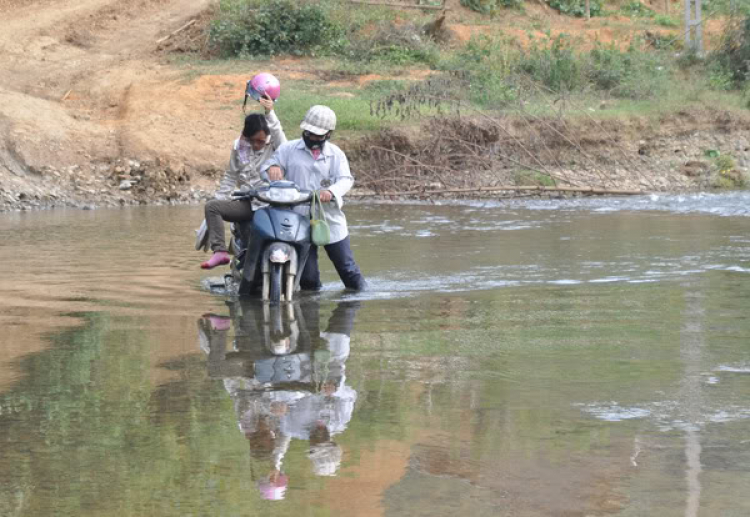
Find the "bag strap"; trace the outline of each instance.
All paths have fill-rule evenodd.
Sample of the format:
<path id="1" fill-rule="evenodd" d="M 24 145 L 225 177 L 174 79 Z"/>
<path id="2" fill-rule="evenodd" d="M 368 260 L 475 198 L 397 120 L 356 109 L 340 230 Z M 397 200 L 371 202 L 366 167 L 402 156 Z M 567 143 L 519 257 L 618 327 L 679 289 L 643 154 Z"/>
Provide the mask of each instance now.
<path id="1" fill-rule="evenodd" d="M 317 191 L 313 191 L 313 196 L 311 204 L 310 219 L 316 219 L 316 215 L 318 216 L 317 219 L 320 219 L 320 213 L 321 209 L 319 195 Z M 317 213 L 316 213 L 316 205 L 317 207 Z"/>

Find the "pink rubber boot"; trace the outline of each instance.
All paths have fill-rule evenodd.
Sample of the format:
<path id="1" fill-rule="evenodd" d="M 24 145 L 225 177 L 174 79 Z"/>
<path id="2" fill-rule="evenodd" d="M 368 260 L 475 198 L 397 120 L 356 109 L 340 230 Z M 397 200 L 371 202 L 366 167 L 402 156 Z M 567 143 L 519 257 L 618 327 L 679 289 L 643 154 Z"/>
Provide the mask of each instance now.
<path id="1" fill-rule="evenodd" d="M 218 251 L 213 253 L 212 257 L 207 261 L 202 263 L 201 266 L 202 269 L 212 269 L 217 266 L 222 265 L 229 264 L 231 260 L 229 254 L 225 251 Z"/>

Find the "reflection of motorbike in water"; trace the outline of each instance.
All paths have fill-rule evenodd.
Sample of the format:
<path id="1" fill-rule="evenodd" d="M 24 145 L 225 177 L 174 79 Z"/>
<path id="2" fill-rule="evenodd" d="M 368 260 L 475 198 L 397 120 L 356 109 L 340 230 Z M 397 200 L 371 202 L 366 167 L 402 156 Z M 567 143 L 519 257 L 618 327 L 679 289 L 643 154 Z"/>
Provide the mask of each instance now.
<path id="1" fill-rule="evenodd" d="M 324 332 L 320 332 L 319 301 L 271 306 L 257 301 L 243 300 L 230 303 L 230 317 L 206 315 L 198 321 L 201 347 L 208 355 L 208 368 L 210 377 L 221 378 L 234 403 L 240 429 L 248 440 L 252 457 L 270 461 L 270 472 L 257 481 L 261 494 L 265 499 L 281 499 L 289 481 L 282 468 L 284 459 L 293 438 L 309 442 L 308 454 L 314 474 L 324 476 L 335 475 L 341 463 L 342 450 L 332 437 L 345 430 L 351 418 L 357 395 L 356 391 L 346 384 L 345 363 L 349 355 L 350 337 L 359 303 L 355 301 L 342 302 L 337 305 Z M 232 338 L 231 351 L 226 347 L 231 334 Z"/>

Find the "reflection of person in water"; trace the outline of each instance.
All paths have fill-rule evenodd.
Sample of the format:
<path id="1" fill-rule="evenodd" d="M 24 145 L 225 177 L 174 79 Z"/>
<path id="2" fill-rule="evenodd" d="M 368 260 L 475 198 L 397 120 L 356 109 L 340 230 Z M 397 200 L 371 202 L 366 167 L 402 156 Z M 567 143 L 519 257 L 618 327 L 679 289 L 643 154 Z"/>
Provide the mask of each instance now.
<path id="1" fill-rule="evenodd" d="M 209 355 L 209 371 L 212 377 L 222 377 L 226 388 L 234 403 L 240 428 L 247 438 L 253 458 L 271 460 L 270 472 L 257 483 L 262 496 L 267 499 L 282 499 L 289 480 L 281 468 L 292 439 L 307 440 L 310 446 L 309 455 L 315 475 L 334 476 L 341 464 L 342 450 L 331 438 L 345 429 L 351 419 L 357 395 L 356 391 L 345 384 L 345 363 L 349 355 L 350 339 L 359 302 L 342 302 L 335 308 L 324 333 L 319 330 L 319 305 L 316 301 L 300 306 L 295 304 L 269 309 L 268 305 L 249 303 L 230 305 L 231 318 L 222 320 L 213 315 L 207 315 L 199 321 L 201 346 Z M 235 326 L 234 352 L 226 352 L 227 320 Z"/>
<path id="2" fill-rule="evenodd" d="M 277 394 L 286 395 L 282 392 L 261 392 L 257 390 L 250 392 L 234 393 L 235 404 L 240 428 L 249 442 L 251 457 L 263 461 L 271 459 L 271 467 L 269 473 L 256 482 L 263 498 L 270 500 L 283 499 L 289 477 L 282 472 L 282 463 L 288 444 L 279 430 L 279 420 L 288 410 L 288 400 L 278 400 Z"/>
<path id="3" fill-rule="evenodd" d="M 340 465 L 342 454 L 341 447 L 332 440 L 333 436 L 345 430 L 351 418 L 357 395 L 356 391 L 345 384 L 345 363 L 348 358 L 350 349 L 350 336 L 353 329 L 354 318 L 359 307 L 359 302 L 343 302 L 336 307 L 329 321 L 325 332 L 319 333 L 322 346 L 316 347 L 313 356 L 313 374 L 316 390 L 295 403 L 281 420 L 281 431 L 284 435 L 309 441 L 310 445 L 309 456 L 313 465 L 313 470 L 317 475 L 330 476 L 335 475 Z"/>

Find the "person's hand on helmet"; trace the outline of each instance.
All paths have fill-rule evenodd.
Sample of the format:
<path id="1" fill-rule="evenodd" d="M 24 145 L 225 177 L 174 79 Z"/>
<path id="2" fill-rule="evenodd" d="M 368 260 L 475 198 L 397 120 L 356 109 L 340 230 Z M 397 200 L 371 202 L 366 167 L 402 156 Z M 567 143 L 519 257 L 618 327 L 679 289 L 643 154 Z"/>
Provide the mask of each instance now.
<path id="1" fill-rule="evenodd" d="M 327 190 L 321 190 L 319 194 L 320 201 L 324 203 L 327 203 L 331 201 L 333 197 L 331 191 Z"/>
<path id="2" fill-rule="evenodd" d="M 282 180 L 284 176 L 283 171 L 280 166 L 274 165 L 268 168 L 268 176 L 271 181 L 277 181 Z"/>
<path id="3" fill-rule="evenodd" d="M 274 102 L 271 98 L 267 93 L 264 93 L 263 95 L 258 101 L 263 107 L 265 109 L 265 113 L 268 114 L 274 109 Z"/>

